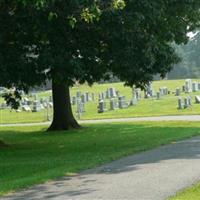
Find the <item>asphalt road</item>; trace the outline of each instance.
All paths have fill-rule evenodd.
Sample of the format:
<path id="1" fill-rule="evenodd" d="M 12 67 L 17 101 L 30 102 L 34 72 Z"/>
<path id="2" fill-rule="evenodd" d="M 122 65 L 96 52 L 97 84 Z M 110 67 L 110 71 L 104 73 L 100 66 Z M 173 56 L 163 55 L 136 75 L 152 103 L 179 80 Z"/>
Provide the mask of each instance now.
<path id="1" fill-rule="evenodd" d="M 4 198 L 0 198 L 2 200 L 98 200 L 118 200 L 116 199 L 125 200 L 164 200 L 178 191 L 183 189 L 195 183 L 200 180 L 200 172 L 199 168 L 200 164 L 200 137 L 194 137 L 194 138 L 160 147 L 156 149 L 144 152 L 118 160 L 106 165 L 90 170 L 85 171 L 73 177 L 65 177 L 59 180 L 40 185 L 33 187 L 28 190 L 13 194 L 13 196 Z"/>

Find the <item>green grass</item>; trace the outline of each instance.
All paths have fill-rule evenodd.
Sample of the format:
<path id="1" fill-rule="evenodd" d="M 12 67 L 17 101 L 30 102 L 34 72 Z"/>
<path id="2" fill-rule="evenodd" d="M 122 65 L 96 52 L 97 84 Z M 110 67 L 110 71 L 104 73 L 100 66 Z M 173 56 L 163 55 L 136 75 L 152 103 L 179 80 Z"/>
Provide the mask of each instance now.
<path id="1" fill-rule="evenodd" d="M 200 183 L 197 184 L 187 189 L 180 193 L 179 193 L 175 196 L 169 199 L 170 200 L 200 200 Z"/>
<path id="2" fill-rule="evenodd" d="M 12 111 L 8 110 L 0 110 L 0 124 L 15 123 L 21 123 L 42 122 L 46 122 L 47 120 L 47 111 L 45 110 L 43 110 L 39 112 L 23 112 L 19 113 L 13 110 Z M 50 112 L 52 113 L 52 109 Z"/>
<path id="3" fill-rule="evenodd" d="M 140 122 L 134 123 L 120 123 L 110 124 L 88 125 L 79 130 L 74 130 L 67 132 L 55 132 L 48 135 L 45 131 L 45 127 L 23 127 L 1 128 L 0 135 L 0 140 L 3 140 L 5 143 L 10 144 L 10 148 L 4 148 L 0 150 L 0 195 L 39 183 L 59 177 L 75 173 L 85 169 L 91 168 L 127 155 L 154 148 L 161 145 L 173 142 L 193 136 L 200 135 L 200 124 L 195 122 Z"/>
<path id="4" fill-rule="evenodd" d="M 177 110 L 178 104 L 177 105 L 178 97 L 173 94 L 168 95 L 161 98 L 161 100 L 151 99 L 143 99 L 139 102 L 137 106 L 133 106 L 126 109 L 121 109 L 113 111 L 108 111 L 104 113 L 97 113 L 97 102 L 90 103 L 86 104 L 86 111 L 81 117 L 81 119 L 92 119 L 115 118 L 125 118 L 136 117 L 151 116 L 174 115 L 185 115 L 200 114 L 200 104 L 194 104 L 194 99 L 195 95 L 200 95 L 200 92 L 193 92 L 195 93 L 188 94 L 192 96 L 193 102 L 193 106 L 187 109 L 181 110 Z M 124 87 L 123 83 L 117 83 L 113 84 L 96 85 L 92 88 L 85 85 L 78 87 L 73 87 L 70 94 L 74 95 L 79 89 L 84 92 L 88 91 L 90 92 L 95 91 L 97 95 L 100 92 L 104 91 L 110 87 L 114 87 L 121 92 L 119 94 L 125 95 L 128 101 L 131 99 L 132 93 L 130 87 Z M 176 87 L 182 88 L 186 80 L 172 80 L 168 81 L 165 80 L 161 81 L 156 81 L 152 84 L 155 91 L 158 91 L 160 87 L 166 86 L 171 92 L 175 92 Z M 183 93 L 181 95 L 182 97 L 189 95 Z M 107 101 L 107 105 L 109 108 L 109 101 Z"/>
<path id="5" fill-rule="evenodd" d="M 85 110 L 86 112 L 82 114 L 81 119 L 95 119 L 118 118 L 125 118 L 136 117 L 151 116 L 174 115 L 193 115 L 200 114 L 200 104 L 194 104 L 194 95 L 200 95 L 200 92 L 197 92 L 189 94 L 193 98 L 193 103 L 192 107 L 182 110 L 177 110 L 177 102 L 178 98 L 173 94 L 166 96 L 162 97 L 161 100 L 149 99 L 143 99 L 139 102 L 137 106 L 133 106 L 126 109 L 121 109 L 113 111 L 108 111 L 104 113 L 97 113 L 98 97 L 98 93 L 101 92 L 106 91 L 106 89 L 110 87 L 114 87 L 119 90 L 121 94 L 126 96 L 127 101 L 131 100 L 132 92 L 129 87 L 124 87 L 123 83 L 114 83 L 110 84 L 94 84 L 92 88 L 86 85 L 76 86 L 71 89 L 71 96 L 75 95 L 78 90 L 82 92 L 95 92 L 96 96 L 96 101 L 85 104 Z M 36 113 L 25 113 L 27 112 L 16 113 L 15 111 L 11 112 L 8 110 L 0 110 L 0 123 L 15 123 L 26 122 L 24 123 L 31 122 L 40 122 L 47 121 L 47 115 L 46 110 Z M 174 80 L 168 81 L 165 80 L 161 81 L 156 81 L 152 84 L 156 92 L 161 87 L 167 86 L 170 91 L 174 92 L 177 87 L 181 88 L 185 81 L 186 80 Z M 52 92 L 48 91 L 39 93 L 39 97 L 49 97 Z M 75 117 L 76 117 L 76 106 L 72 106 Z M 181 95 L 182 97 L 187 96 L 187 94 L 182 93 Z M 109 100 L 107 100 L 107 106 L 109 109 Z M 52 109 L 50 112 L 52 116 Z"/>

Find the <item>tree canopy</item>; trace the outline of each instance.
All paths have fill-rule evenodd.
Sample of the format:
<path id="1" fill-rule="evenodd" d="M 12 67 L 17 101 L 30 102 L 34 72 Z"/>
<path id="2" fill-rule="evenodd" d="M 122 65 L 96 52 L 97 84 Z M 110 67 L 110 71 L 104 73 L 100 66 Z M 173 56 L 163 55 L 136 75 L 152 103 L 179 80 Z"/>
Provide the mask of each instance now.
<path id="1" fill-rule="evenodd" d="M 188 42 L 187 32 L 195 30 L 199 26 L 200 18 L 200 1 L 194 0 L 187 0 L 183 1 L 175 0 L 109 0 L 105 1 L 101 0 L 35 0 L 31 1 L 27 0 L 1 0 L 0 5 L 0 70 L 1 74 L 0 79 L 0 84 L 4 86 L 27 90 L 32 86 L 42 84 L 48 79 L 53 81 L 53 84 L 64 84 L 71 87 L 75 82 L 83 83 L 87 82 L 91 84 L 102 79 L 107 79 L 110 73 L 118 77 L 128 85 L 134 85 L 144 87 L 146 83 L 152 80 L 155 74 L 165 75 L 179 59 L 175 53 L 174 49 L 171 45 L 172 42 L 179 44 Z"/>

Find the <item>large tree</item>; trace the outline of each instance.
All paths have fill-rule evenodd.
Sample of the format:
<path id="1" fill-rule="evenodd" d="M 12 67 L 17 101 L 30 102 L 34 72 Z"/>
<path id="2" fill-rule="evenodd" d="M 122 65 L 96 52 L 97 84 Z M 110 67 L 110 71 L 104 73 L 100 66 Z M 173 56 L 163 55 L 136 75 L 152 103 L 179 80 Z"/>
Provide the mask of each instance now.
<path id="1" fill-rule="evenodd" d="M 128 85 L 132 86 L 133 84 L 139 87 L 145 87 L 146 83 L 152 80 L 155 74 L 165 75 L 179 59 L 176 55 L 171 45 L 172 41 L 179 44 L 188 42 L 187 32 L 192 31 L 199 26 L 200 13 L 200 1 L 194 0 L 187 0 L 183 1 L 177 0 L 96 0 L 35 0 L 31 1 L 27 0 L 0 0 L 0 84 L 7 87 L 14 87 L 18 90 L 22 89 L 27 91 L 30 87 L 44 83 L 47 79 L 52 80 L 52 87 L 54 107 L 54 114 L 52 123 L 49 130 L 61 130 L 80 127 L 74 118 L 71 110 L 69 88 L 76 82 L 82 83 L 87 82 L 91 84 L 102 79 L 106 79 L 110 73 L 118 77 Z"/>

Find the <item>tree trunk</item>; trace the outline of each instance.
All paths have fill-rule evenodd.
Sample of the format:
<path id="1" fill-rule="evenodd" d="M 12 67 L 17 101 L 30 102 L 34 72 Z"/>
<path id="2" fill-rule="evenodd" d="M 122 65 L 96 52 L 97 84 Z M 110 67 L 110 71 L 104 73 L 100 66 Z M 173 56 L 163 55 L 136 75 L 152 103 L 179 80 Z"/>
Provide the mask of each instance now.
<path id="1" fill-rule="evenodd" d="M 64 83 L 57 83 L 53 82 L 52 85 L 53 103 L 54 112 L 53 116 L 53 120 L 51 125 L 48 129 L 48 131 L 67 130 L 73 128 L 80 128 L 80 126 L 75 119 L 73 115 L 71 105 L 70 98 L 70 94 L 69 87 Z"/>

